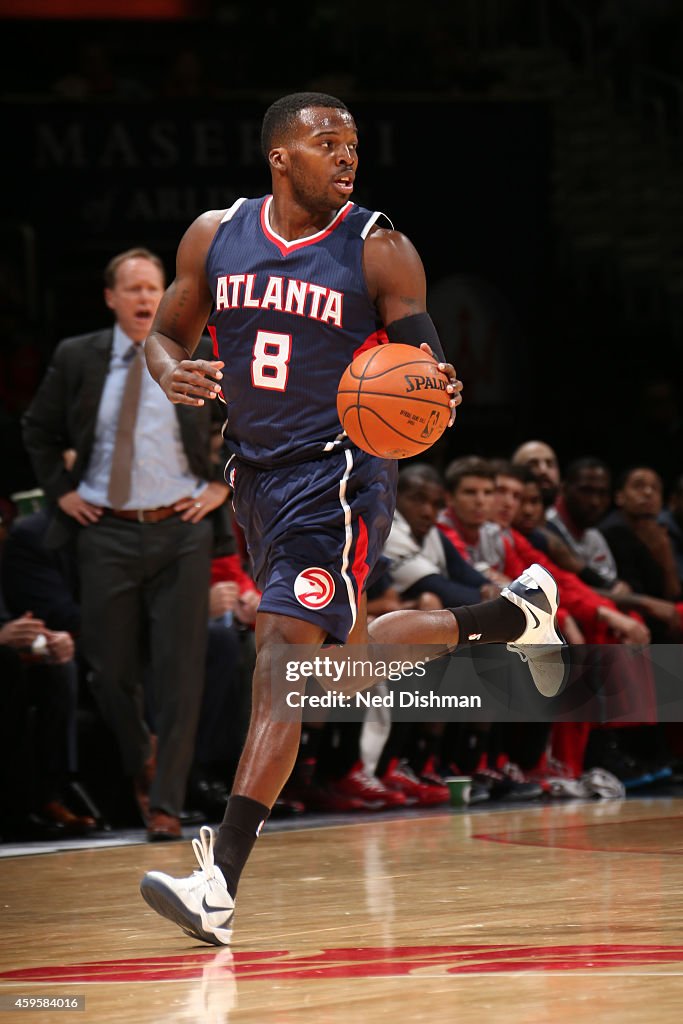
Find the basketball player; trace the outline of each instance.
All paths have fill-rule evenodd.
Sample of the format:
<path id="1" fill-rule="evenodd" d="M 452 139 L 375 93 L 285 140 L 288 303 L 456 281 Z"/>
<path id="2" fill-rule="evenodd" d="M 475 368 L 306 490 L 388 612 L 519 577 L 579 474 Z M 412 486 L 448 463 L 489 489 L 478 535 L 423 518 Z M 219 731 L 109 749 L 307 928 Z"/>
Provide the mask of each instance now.
<path id="1" fill-rule="evenodd" d="M 271 669 L 275 645 L 292 644 L 318 649 L 328 638 L 340 643 L 431 644 L 447 653 L 460 642 L 508 642 L 527 660 L 537 689 L 551 696 L 564 686 L 563 640 L 555 623 L 558 599 L 555 581 L 542 567 L 533 565 L 494 600 L 472 606 L 431 612 L 395 611 L 367 625 L 364 586 L 388 535 L 394 510 L 397 465 L 357 450 L 341 431 L 336 409 L 336 388 L 346 366 L 361 349 L 384 341 L 407 343 L 435 353 L 449 381 L 453 421 L 462 386 L 444 357 L 434 325 L 426 311 L 426 283 L 422 262 L 411 242 L 374 213 L 351 202 L 358 162 L 358 137 L 353 117 L 341 100 L 323 94 L 300 93 L 279 98 L 265 113 L 261 141 L 272 175 L 272 196 L 238 200 L 229 210 L 205 212 L 189 227 L 178 248 L 176 278 L 165 294 L 145 349 L 150 372 L 172 402 L 196 407 L 216 398 L 221 388 L 229 409 L 224 435 L 233 455 L 228 465 L 236 517 L 246 536 L 255 579 L 263 594 L 256 621 L 257 656 L 250 727 L 218 837 L 206 826 L 193 842 L 201 870 L 182 880 L 154 871 L 144 876 L 140 889 L 147 903 L 193 938 L 220 945 L 230 941 L 237 884 L 248 856 L 295 761 L 302 723 L 274 720 Z M 218 349 L 216 361 L 190 359 L 207 322 Z"/>

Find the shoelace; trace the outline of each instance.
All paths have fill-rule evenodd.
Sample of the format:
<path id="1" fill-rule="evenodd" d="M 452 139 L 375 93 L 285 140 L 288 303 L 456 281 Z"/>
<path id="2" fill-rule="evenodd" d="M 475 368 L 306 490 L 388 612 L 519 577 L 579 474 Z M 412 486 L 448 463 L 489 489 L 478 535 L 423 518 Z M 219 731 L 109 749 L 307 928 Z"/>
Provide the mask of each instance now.
<path id="1" fill-rule="evenodd" d="M 195 855 L 200 867 L 199 871 L 195 870 L 192 874 L 198 876 L 203 875 L 205 879 L 209 880 L 215 878 L 215 867 L 213 851 L 215 840 L 215 835 L 212 829 L 205 825 L 200 827 L 199 838 L 192 838 L 192 844 Z"/>

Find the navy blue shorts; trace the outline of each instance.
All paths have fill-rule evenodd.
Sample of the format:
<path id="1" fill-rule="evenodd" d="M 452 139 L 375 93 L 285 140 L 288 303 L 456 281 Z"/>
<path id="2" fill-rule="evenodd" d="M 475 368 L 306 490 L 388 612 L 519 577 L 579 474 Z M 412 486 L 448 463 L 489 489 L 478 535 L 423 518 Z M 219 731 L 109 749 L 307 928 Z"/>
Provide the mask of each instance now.
<path id="1" fill-rule="evenodd" d="M 234 512 L 247 541 L 255 581 L 263 593 L 259 610 L 287 615 L 319 625 L 336 642 L 345 642 L 356 620 L 360 599 L 370 574 L 380 556 L 391 527 L 395 504 L 397 473 L 397 461 L 379 459 L 354 447 L 319 459 L 262 471 L 235 459 L 230 465 Z"/>

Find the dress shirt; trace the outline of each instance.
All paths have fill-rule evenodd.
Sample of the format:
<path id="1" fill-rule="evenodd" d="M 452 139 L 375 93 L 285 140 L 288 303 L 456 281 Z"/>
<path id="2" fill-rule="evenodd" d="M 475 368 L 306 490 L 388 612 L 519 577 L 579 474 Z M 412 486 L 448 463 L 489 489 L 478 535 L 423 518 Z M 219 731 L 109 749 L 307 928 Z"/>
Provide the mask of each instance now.
<path id="1" fill-rule="evenodd" d="M 175 408 L 144 366 L 139 409 L 135 428 L 134 455 L 130 496 L 123 509 L 148 509 L 171 505 L 184 496 L 196 496 L 206 486 L 206 481 L 200 480 L 191 473 L 183 446 Z M 99 404 L 92 454 L 78 490 L 82 498 L 95 505 L 109 508 L 107 493 L 112 463 L 118 416 L 129 366 L 128 354 L 133 343 L 117 324 L 114 328 L 113 341 L 108 374 Z"/>

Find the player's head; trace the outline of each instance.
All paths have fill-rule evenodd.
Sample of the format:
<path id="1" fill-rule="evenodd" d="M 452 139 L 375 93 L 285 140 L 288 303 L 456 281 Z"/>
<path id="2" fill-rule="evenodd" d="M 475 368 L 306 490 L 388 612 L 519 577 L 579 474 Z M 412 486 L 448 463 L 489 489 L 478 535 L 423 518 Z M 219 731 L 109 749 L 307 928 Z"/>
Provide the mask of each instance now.
<path id="1" fill-rule="evenodd" d="M 451 462 L 445 470 L 444 477 L 448 503 L 459 520 L 466 527 L 475 529 L 491 518 L 491 509 L 494 491 L 494 474 L 488 461 L 478 456 L 463 456 Z"/>
<path id="2" fill-rule="evenodd" d="M 594 526 L 604 517 L 610 505 L 611 497 L 611 475 L 608 466 L 599 458 L 588 456 L 576 460 L 567 467 L 562 492 L 567 511 L 575 525 L 581 529 L 586 529 Z"/>
<path id="3" fill-rule="evenodd" d="M 526 466 L 532 470 L 538 479 L 546 506 L 553 504 L 559 490 L 560 480 L 559 463 L 555 452 L 549 445 L 542 441 L 532 440 L 520 445 L 512 455 L 512 464 Z"/>
<path id="4" fill-rule="evenodd" d="M 436 470 L 431 465 L 424 463 L 412 463 L 402 469 L 398 475 L 397 496 L 397 509 L 406 520 L 416 540 L 421 541 L 435 524 L 444 501 L 444 494 L 441 478 Z"/>
<path id="5" fill-rule="evenodd" d="M 106 304 L 113 312 L 117 322 L 126 335 L 134 342 L 142 342 L 150 332 L 156 312 L 164 291 L 165 279 L 163 263 L 157 255 L 142 247 L 136 247 L 118 254 L 109 261 L 104 272 L 104 295 Z"/>
<path id="6" fill-rule="evenodd" d="M 358 139 L 354 119 L 345 104 L 337 98 L 324 93 L 300 92 L 281 97 L 269 107 L 263 119 L 261 135 L 262 150 L 271 167 L 274 195 L 283 190 L 312 214 L 341 208 L 351 196 L 358 161 L 357 152 Z"/>

